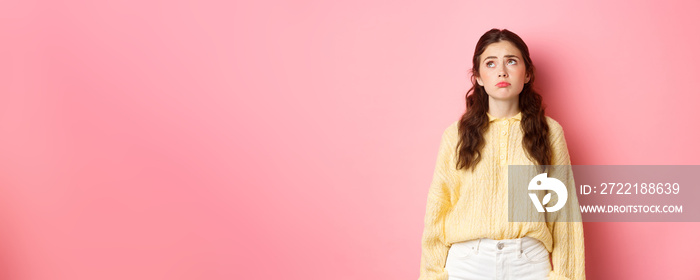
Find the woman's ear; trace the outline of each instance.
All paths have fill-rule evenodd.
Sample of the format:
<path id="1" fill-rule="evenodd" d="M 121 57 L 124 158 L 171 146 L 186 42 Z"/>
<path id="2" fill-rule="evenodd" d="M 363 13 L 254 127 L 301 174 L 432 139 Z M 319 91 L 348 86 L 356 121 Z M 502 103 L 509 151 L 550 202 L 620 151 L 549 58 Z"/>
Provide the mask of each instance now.
<path id="1" fill-rule="evenodd" d="M 483 86 L 483 82 L 476 71 L 473 70 L 475 69 L 471 69 L 470 71 L 471 81 L 473 84 L 475 80 L 476 81 L 478 85 Z"/>
<path id="2" fill-rule="evenodd" d="M 531 74 L 527 73 L 526 74 L 525 84 L 529 83 L 530 79 L 530 75 Z"/>

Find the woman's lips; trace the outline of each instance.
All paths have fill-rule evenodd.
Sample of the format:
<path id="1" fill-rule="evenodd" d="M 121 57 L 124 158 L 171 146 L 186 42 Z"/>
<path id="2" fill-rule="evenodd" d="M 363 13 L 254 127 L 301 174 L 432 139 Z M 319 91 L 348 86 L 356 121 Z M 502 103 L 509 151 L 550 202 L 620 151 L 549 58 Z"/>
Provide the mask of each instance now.
<path id="1" fill-rule="evenodd" d="M 510 85 L 510 83 L 505 82 L 501 82 L 495 85 L 498 87 L 506 87 Z"/>

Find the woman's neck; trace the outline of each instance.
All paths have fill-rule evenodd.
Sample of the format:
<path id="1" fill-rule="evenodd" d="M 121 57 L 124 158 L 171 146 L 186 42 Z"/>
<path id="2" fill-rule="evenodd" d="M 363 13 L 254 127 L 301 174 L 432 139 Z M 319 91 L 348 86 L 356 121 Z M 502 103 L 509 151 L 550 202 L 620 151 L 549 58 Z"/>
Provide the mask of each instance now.
<path id="1" fill-rule="evenodd" d="M 488 113 L 492 116 L 496 118 L 509 118 L 514 116 L 518 114 L 520 110 L 517 97 L 513 100 L 496 100 L 492 98 L 489 98 L 489 108 Z"/>

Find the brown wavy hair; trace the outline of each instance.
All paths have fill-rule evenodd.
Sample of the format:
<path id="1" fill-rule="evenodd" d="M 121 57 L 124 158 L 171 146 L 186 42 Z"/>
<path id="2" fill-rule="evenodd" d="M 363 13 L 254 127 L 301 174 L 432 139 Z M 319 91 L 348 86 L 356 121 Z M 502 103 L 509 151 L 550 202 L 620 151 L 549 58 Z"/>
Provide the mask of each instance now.
<path id="1" fill-rule="evenodd" d="M 522 117 L 521 128 L 524 132 L 522 144 L 532 162 L 541 165 L 550 165 L 552 152 L 548 138 L 549 128 L 545 116 L 545 107 L 542 103 L 542 97 L 532 88 L 535 80 L 535 67 L 531 60 L 528 47 L 518 35 L 506 29 L 499 30 L 494 28 L 482 35 L 476 45 L 471 72 L 472 87 L 466 93 L 466 111 L 462 116 L 459 122 L 459 132 L 460 139 L 456 147 L 457 158 L 456 169 L 473 168 L 481 159 L 481 151 L 485 145 L 484 134 L 488 127 L 489 121 L 487 114 L 489 107 L 488 96 L 483 86 L 478 85 L 476 78 L 479 73 L 481 55 L 490 44 L 505 40 L 514 44 L 521 52 L 530 80 L 524 84 L 523 90 L 519 95 L 519 105 Z"/>

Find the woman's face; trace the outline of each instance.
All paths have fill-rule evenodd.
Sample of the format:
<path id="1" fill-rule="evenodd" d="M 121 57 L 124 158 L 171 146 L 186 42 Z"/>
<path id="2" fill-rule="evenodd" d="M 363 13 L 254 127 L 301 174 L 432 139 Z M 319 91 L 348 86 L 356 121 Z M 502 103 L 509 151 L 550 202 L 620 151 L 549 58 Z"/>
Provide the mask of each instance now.
<path id="1" fill-rule="evenodd" d="M 476 78 L 479 85 L 484 86 L 486 92 L 491 98 L 499 100 L 509 100 L 514 98 L 517 100 L 519 94 L 522 90 L 525 83 L 529 82 L 530 78 L 526 71 L 526 67 L 520 51 L 513 43 L 504 40 L 488 45 L 480 57 L 479 74 Z"/>

